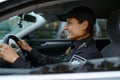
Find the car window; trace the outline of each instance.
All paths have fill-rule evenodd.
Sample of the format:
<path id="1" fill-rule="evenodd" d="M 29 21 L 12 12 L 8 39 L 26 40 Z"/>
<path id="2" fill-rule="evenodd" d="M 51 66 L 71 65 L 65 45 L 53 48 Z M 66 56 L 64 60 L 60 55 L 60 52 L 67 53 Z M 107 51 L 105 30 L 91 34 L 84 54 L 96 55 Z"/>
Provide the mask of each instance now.
<path id="1" fill-rule="evenodd" d="M 51 16 L 51 14 L 45 14 L 46 15 L 45 17 L 43 16 L 41 16 L 45 13 L 39 12 L 41 13 L 36 13 L 32 11 L 32 12 L 27 13 L 27 15 L 25 14 L 14 16 L 9 18 L 5 20 L 0 22 L 0 38 L 2 39 L 5 35 L 10 34 L 17 34 L 22 31 L 26 29 L 24 28 L 31 27 L 32 24 L 33 26 L 33 24 L 41 21 L 41 17 L 45 18 L 45 19 L 47 23 L 46 23 L 35 30 L 31 32 L 30 33 L 29 35 L 31 39 L 67 39 L 67 33 L 68 32 L 64 31 L 64 27 L 66 24 L 66 22 L 62 22 L 56 19 L 57 20 L 52 21 L 51 17 L 50 19 L 46 19 L 46 17 L 47 16 Z M 105 19 L 98 19 L 97 18 L 96 23 L 94 26 L 94 37 L 97 38 L 108 38 L 108 36 L 106 30 L 106 26 L 107 20 Z M 37 19 L 36 20 L 36 21 L 32 18 L 31 17 L 31 16 Z M 26 16 L 27 16 L 27 18 L 22 18 Z M 29 18 L 31 19 L 26 19 Z M 29 13 L 29 17 L 28 15 Z M 51 18 L 51 22 L 50 20 Z"/>
<path id="2" fill-rule="evenodd" d="M 94 31 L 94 37 L 97 38 L 108 38 L 107 32 L 106 29 L 107 19 L 97 19 L 95 25 L 94 24 L 94 29 L 95 33 Z"/>
<path id="3" fill-rule="evenodd" d="M 7 34 L 14 34 L 25 28 L 27 25 L 28 27 L 31 23 L 23 21 L 21 22 L 23 23 L 18 23 L 20 22 L 20 18 L 17 16 L 13 16 L 15 17 L 12 17 L 8 19 L 1 22 L 0 23 L 0 31 L 1 29 L 0 33 L 0 37 L 1 39 Z M 21 24 L 25 23 L 25 25 L 23 25 Z M 20 27 L 19 25 L 21 25 L 21 28 Z M 24 28 L 22 28 L 23 26 Z"/>
<path id="4" fill-rule="evenodd" d="M 27 14 L 18 15 L 11 17 L 5 20 L 0 22 L 0 39 L 3 39 L 4 36 L 8 34 L 14 34 L 15 35 L 28 28 L 29 27 L 33 27 L 30 25 L 33 25 L 38 22 L 40 21 L 42 16 L 39 15 L 34 13 L 35 12 L 31 12 Z M 31 17 L 33 17 L 37 20 L 35 20 Z M 27 17 L 29 19 L 26 19 Z M 25 17 L 26 15 L 26 18 Z"/>
<path id="5" fill-rule="evenodd" d="M 60 22 L 58 21 L 53 21 L 55 22 L 48 23 L 42 26 L 29 34 L 32 39 L 56 39 L 57 37 L 57 33 L 59 30 L 59 26 Z"/>
<path id="6" fill-rule="evenodd" d="M 57 21 L 53 21 L 55 22 L 48 23 L 44 25 L 38 29 L 30 33 L 31 38 L 34 39 L 66 39 L 67 37 L 67 33 L 68 32 L 64 31 L 64 27 L 66 24 L 66 22 Z M 108 38 L 107 32 L 106 31 L 106 27 L 107 19 L 98 19 L 97 18 L 96 23 L 94 26 L 94 38 Z"/>

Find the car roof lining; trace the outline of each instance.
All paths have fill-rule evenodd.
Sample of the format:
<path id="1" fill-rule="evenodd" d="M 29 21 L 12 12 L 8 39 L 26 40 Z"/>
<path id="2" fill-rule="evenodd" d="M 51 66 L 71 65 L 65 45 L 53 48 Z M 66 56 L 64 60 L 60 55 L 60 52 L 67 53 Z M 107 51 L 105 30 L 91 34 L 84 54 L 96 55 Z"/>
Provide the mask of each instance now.
<path id="1" fill-rule="evenodd" d="M 104 19 L 108 18 L 109 14 L 113 12 L 115 10 L 119 9 L 120 7 L 119 2 L 120 4 L 120 0 L 111 0 L 113 1 L 110 0 L 108 3 L 108 0 L 80 0 L 82 1 L 77 1 L 66 3 L 56 4 L 51 6 L 51 5 L 44 8 L 42 8 L 35 10 L 35 12 L 40 13 L 40 12 L 44 12 L 46 14 L 42 16 L 46 17 L 44 18 L 47 18 L 48 21 L 53 19 L 53 14 L 57 15 L 58 14 L 63 14 L 70 10 L 71 9 L 77 6 L 85 6 L 91 8 L 95 13 L 97 18 L 103 18 L 101 19 L 105 18 Z M 48 16 L 47 14 L 51 15 L 52 16 Z M 55 17 L 54 18 L 55 20 Z"/>
<path id="2" fill-rule="evenodd" d="M 47 6 L 49 7 L 44 8 L 41 10 L 40 9 L 38 10 L 36 11 L 39 12 L 39 10 L 42 11 L 56 14 L 63 14 L 69 10 L 71 8 L 78 6 L 85 6 L 90 8 L 94 11 L 97 16 L 97 18 L 107 18 L 111 12 L 114 12 L 112 11 L 116 10 L 120 8 L 119 2 L 120 4 L 120 0 L 109 0 L 109 3 L 108 0 L 82 0 L 80 1 L 75 2 L 77 1 L 75 1 L 73 2 L 57 4 L 52 6 Z"/>
<path id="3" fill-rule="evenodd" d="M 62 14 L 66 12 L 70 9 L 77 6 L 86 6 L 90 8 L 94 11 L 97 16 L 97 18 L 107 18 L 109 14 L 115 10 L 119 9 L 120 7 L 119 2 L 120 4 L 120 0 L 54 0 L 51 2 L 48 1 L 50 0 L 30 0 L 32 4 L 27 4 L 27 2 L 24 2 L 18 5 L 17 7 L 17 4 L 14 8 L 12 7 L 9 9 L 7 9 L 4 11 L 3 12 L 1 8 L 0 13 L 0 18 L 1 16 L 0 20 L 2 20 L 15 15 L 18 14 L 22 14 L 24 12 L 29 12 L 33 10 L 36 12 L 42 12 L 40 11 L 53 14 Z M 16 0 L 16 1 L 20 1 L 21 0 Z M 36 9 L 40 8 L 39 9 L 39 10 Z M 21 7 L 22 4 L 22 9 Z M 10 0 L 12 1 L 14 0 Z M 69 5 L 68 3 L 69 1 Z M 22 0 L 23 1 L 25 0 Z M 65 10 L 62 10 L 63 9 Z"/>

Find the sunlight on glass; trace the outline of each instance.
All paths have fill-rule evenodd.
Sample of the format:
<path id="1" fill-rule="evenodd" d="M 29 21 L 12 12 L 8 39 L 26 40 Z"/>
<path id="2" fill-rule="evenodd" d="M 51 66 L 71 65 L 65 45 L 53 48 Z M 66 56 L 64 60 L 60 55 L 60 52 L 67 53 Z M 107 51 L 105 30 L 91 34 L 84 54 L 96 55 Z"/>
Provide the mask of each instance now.
<path id="1" fill-rule="evenodd" d="M 0 3 L 7 1 L 8 0 L 0 0 Z"/>

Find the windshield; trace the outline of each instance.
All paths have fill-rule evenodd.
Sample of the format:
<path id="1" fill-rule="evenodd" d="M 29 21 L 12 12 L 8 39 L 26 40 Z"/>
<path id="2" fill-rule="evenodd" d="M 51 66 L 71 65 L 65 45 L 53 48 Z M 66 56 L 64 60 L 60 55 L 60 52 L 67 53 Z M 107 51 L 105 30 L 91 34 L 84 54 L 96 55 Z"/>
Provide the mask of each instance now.
<path id="1" fill-rule="evenodd" d="M 0 0 L 0 3 L 7 1 L 8 0 Z"/>
<path id="2" fill-rule="evenodd" d="M 23 30 L 24 30 L 29 27 L 33 27 L 31 25 L 35 24 L 41 20 L 41 16 L 37 14 L 34 13 L 34 12 L 30 12 L 32 13 L 28 13 L 30 14 L 26 16 L 29 18 L 32 17 L 36 20 L 32 21 L 31 19 L 31 21 L 27 20 L 24 20 L 26 15 L 23 14 L 21 15 L 11 17 L 5 20 L 0 22 L 0 39 L 3 39 L 4 36 L 8 34 L 12 34 L 16 35 L 17 34 Z"/>

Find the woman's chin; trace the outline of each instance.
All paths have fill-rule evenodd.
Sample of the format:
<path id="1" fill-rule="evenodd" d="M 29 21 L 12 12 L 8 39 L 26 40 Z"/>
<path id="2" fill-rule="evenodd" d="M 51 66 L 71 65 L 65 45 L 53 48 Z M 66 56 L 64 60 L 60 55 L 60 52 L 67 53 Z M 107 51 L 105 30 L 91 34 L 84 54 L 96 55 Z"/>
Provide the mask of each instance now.
<path id="1" fill-rule="evenodd" d="M 75 39 L 69 36 L 67 37 L 69 40 L 73 40 Z"/>

